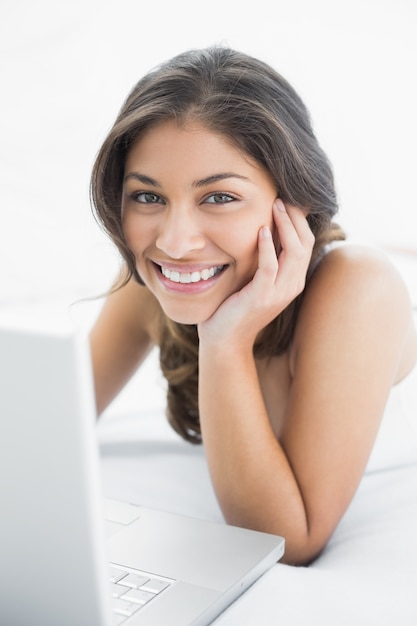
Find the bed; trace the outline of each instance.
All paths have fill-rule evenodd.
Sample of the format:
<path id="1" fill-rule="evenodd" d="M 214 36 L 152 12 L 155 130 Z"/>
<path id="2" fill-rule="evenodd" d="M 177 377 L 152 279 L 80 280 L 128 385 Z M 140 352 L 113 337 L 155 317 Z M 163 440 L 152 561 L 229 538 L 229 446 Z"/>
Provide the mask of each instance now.
<path id="1" fill-rule="evenodd" d="M 396 451 L 397 427 L 394 421 L 380 426 L 387 431 L 380 434 L 373 456 L 353 501 L 321 556 L 308 567 L 294 567 L 278 563 L 269 571 L 215 621 L 216 626 L 242 626 L 282 624 L 289 626 L 335 624 L 391 626 L 396 623 L 406 626 L 417 625 L 417 413 L 409 438 L 409 451 L 399 446 Z M 210 481 L 203 447 L 185 443 L 172 431 L 164 415 L 164 384 L 158 369 L 156 350 L 151 354 L 143 372 L 132 380 L 126 391 L 103 416 L 98 426 L 103 485 L 106 496 L 130 500 L 143 505 L 224 523 Z M 416 304 L 417 256 L 396 253 L 391 256 L 406 280 Z M 145 397 L 147 406 L 134 410 L 133 405 L 140 406 L 140 396 Z"/>

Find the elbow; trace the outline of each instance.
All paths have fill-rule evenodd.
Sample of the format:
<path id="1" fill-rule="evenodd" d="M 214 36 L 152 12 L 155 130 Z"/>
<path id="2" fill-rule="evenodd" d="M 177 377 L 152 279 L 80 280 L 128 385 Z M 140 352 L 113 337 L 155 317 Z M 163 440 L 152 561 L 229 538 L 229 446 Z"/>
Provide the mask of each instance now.
<path id="1" fill-rule="evenodd" d="M 310 531 L 308 532 L 288 532 L 287 536 L 283 533 L 285 540 L 285 552 L 280 562 L 290 565 L 307 567 L 318 558 L 325 548 L 332 534 L 320 532 L 316 533 Z"/>
<path id="2" fill-rule="evenodd" d="M 285 538 L 285 551 L 283 556 L 279 562 L 289 565 L 303 567 L 307 567 L 318 558 L 325 548 L 331 536 L 331 532 L 326 533 L 309 529 L 300 524 L 298 527 L 294 525 L 290 528 L 285 529 L 280 526 L 276 526 L 265 530 L 281 536 Z"/>
<path id="3" fill-rule="evenodd" d="M 277 523 L 273 524 L 267 522 L 264 520 L 261 524 L 257 519 L 257 523 L 253 520 L 247 520 L 243 524 L 241 519 L 237 520 L 230 516 L 226 518 L 227 523 L 245 527 L 253 530 L 281 536 L 285 539 L 285 550 L 284 554 L 280 560 L 280 563 L 295 566 L 302 566 L 307 567 L 321 554 L 330 538 L 331 533 L 315 532 L 308 528 L 303 524 L 293 524 L 291 528 L 284 528 L 282 524 Z"/>
<path id="4" fill-rule="evenodd" d="M 320 555 L 326 546 L 331 536 L 335 526 L 331 524 L 321 516 L 313 521 L 307 517 L 304 510 L 300 512 L 295 510 L 285 516 L 277 515 L 272 512 L 259 516 L 259 509 L 251 507 L 242 514 L 242 511 L 228 506 L 223 506 L 223 513 L 226 523 L 270 534 L 281 536 L 285 539 L 285 551 L 280 563 L 296 566 L 308 566 Z"/>
<path id="5" fill-rule="evenodd" d="M 316 560 L 321 553 L 325 546 L 325 544 L 319 547 L 303 542 L 303 544 L 290 542 L 286 540 L 285 547 L 285 552 L 283 556 L 280 560 L 281 563 L 293 566 L 303 567 L 307 567 Z"/>

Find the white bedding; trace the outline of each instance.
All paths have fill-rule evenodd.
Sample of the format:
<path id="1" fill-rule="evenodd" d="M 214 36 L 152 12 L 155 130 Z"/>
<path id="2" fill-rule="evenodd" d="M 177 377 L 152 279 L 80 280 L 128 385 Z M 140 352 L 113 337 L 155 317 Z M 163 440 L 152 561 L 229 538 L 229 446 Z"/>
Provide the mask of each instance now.
<path id="1" fill-rule="evenodd" d="M 403 626 L 416 626 L 417 619 L 417 410 L 411 413 L 409 421 L 397 420 L 395 412 L 400 396 L 395 395 L 381 427 L 367 471 L 351 504 L 322 555 L 308 568 L 277 564 L 223 614 L 214 622 L 220 626 L 242 626 L 282 624 L 290 626 L 333 624 L 363 626 L 391 626 L 397 623 Z M 224 522 L 210 482 L 203 448 L 183 442 L 170 428 L 164 416 L 164 390 L 157 366 L 157 353 L 153 352 L 142 377 L 136 376 L 125 393 L 109 409 L 98 426 L 101 454 L 103 485 L 107 496 L 125 499 L 154 508 L 168 510 L 219 522 Z M 395 257 L 417 303 L 413 277 L 417 276 L 417 257 Z M 149 407 L 139 412 L 131 411 L 132 404 L 138 403 L 146 388 Z M 417 407 L 417 372 L 406 384 L 410 386 Z"/>
<path id="2" fill-rule="evenodd" d="M 277 564 L 215 622 L 221 626 L 251 626 L 255 624 L 315 625 L 332 624 L 390 626 L 396 623 L 411 626 L 417 624 L 417 599 L 416 594 L 417 572 L 417 463 L 367 474 L 347 512 L 322 555 L 308 568 Z M 103 482 L 106 495 L 128 500 L 149 506 L 221 522 L 222 517 L 211 486 L 202 447 L 195 447 L 180 440 L 167 424 L 161 410 L 150 410 L 140 415 L 112 415 L 104 418 L 99 427 L 99 437 L 101 444 Z"/>

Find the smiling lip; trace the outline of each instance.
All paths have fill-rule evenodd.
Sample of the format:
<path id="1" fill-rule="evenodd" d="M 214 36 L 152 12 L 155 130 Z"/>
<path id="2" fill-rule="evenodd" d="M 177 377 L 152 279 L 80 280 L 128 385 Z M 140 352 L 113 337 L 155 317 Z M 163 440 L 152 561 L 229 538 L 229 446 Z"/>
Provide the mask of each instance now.
<path id="1" fill-rule="evenodd" d="M 193 267 L 188 267 L 186 272 L 182 268 L 154 263 L 157 270 L 158 278 L 168 289 L 190 293 L 191 292 L 197 292 L 209 287 L 225 269 L 227 265 L 217 265 L 207 266 L 200 269 Z"/>

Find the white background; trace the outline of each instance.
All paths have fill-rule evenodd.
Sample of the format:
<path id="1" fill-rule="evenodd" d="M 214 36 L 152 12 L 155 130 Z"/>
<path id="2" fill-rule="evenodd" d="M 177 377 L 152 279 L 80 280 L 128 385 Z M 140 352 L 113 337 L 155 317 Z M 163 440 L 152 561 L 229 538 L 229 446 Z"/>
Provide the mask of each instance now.
<path id="1" fill-rule="evenodd" d="M 310 110 L 317 135 L 333 163 L 341 207 L 339 219 L 352 237 L 382 244 L 417 247 L 416 191 L 417 99 L 416 81 L 417 37 L 417 3 L 413 0 L 260 0 L 251 3 L 220 0 L 197 1 L 91 0 L 3 0 L 0 23 L 1 99 L 0 134 L 0 307 L 52 297 L 74 297 L 94 295 L 106 288 L 113 279 L 119 260 L 93 219 L 89 205 L 89 176 L 94 157 L 126 94 L 141 75 L 160 62 L 188 48 L 223 43 L 259 57 L 273 65 L 296 87 Z"/>

